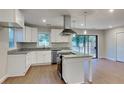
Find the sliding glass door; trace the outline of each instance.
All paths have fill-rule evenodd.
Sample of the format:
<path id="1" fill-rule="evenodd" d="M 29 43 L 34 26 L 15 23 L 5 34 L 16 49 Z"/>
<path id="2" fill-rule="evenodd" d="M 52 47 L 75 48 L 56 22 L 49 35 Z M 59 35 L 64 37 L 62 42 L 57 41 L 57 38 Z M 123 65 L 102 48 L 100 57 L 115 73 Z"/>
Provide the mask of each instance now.
<path id="1" fill-rule="evenodd" d="M 73 50 L 84 54 L 88 54 L 94 56 L 92 57 L 97 58 L 97 36 L 95 35 L 74 35 L 72 39 L 72 48 Z"/>

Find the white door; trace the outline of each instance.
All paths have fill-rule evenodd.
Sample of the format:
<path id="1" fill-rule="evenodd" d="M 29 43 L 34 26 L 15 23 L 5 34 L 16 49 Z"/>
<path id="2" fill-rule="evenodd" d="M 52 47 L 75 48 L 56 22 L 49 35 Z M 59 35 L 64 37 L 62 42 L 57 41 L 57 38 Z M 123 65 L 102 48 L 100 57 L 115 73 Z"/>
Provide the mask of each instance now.
<path id="1" fill-rule="evenodd" d="M 117 61 L 119 61 L 124 62 L 124 32 L 122 33 L 117 33 Z"/>

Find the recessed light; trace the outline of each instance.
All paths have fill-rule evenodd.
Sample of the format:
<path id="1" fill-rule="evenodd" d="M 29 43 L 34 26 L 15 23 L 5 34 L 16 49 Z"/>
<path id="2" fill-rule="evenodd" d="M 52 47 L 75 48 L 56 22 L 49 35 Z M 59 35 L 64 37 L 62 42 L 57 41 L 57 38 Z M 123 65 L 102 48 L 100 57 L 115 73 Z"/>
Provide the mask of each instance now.
<path id="1" fill-rule="evenodd" d="M 86 29 L 84 32 L 84 35 L 88 34 L 87 33 Z"/>
<path id="2" fill-rule="evenodd" d="M 110 9 L 109 12 L 112 12 L 110 13 L 114 12 L 114 9 Z"/>
<path id="3" fill-rule="evenodd" d="M 46 19 L 43 19 L 42 22 L 45 23 L 46 21 Z"/>
<path id="4" fill-rule="evenodd" d="M 82 27 L 84 24 L 81 24 Z"/>
<path id="5" fill-rule="evenodd" d="M 112 26 L 109 26 L 109 28 L 112 28 Z"/>

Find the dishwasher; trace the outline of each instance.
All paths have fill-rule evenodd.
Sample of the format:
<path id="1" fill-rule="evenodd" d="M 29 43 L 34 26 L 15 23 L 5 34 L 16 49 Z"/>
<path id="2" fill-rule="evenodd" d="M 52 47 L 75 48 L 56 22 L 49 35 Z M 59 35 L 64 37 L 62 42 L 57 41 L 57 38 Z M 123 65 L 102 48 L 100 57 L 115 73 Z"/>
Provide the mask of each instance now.
<path id="1" fill-rule="evenodd" d="M 52 50 L 52 64 L 57 64 L 57 55 L 58 57 L 57 52 L 58 50 Z"/>

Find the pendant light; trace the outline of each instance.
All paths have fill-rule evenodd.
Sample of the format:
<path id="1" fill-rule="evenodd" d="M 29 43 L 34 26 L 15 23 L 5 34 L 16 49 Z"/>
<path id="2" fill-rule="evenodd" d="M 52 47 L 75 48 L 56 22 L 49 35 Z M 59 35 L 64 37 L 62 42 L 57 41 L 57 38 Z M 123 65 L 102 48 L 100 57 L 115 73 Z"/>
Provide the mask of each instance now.
<path id="1" fill-rule="evenodd" d="M 85 36 L 87 33 L 87 29 L 86 20 L 87 12 L 84 12 L 84 32 Z"/>

